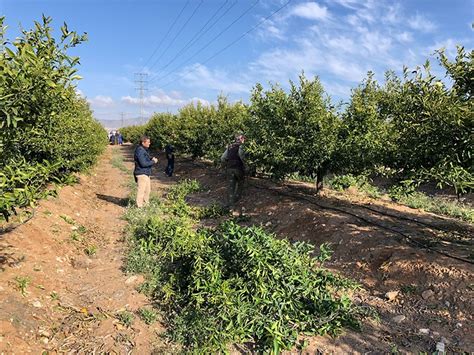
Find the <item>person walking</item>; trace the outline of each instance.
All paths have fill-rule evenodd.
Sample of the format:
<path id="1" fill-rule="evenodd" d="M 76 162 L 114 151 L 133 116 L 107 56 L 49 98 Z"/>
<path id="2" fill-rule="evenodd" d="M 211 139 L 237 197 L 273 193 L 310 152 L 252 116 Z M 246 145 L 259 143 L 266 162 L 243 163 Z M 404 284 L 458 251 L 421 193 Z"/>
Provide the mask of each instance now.
<path id="1" fill-rule="evenodd" d="M 135 165 L 134 174 L 135 180 L 138 184 L 136 200 L 137 207 L 142 207 L 149 203 L 149 199 L 151 188 L 151 182 L 150 178 L 152 166 L 158 162 L 158 159 L 155 157 L 152 158 L 149 154 L 148 149 L 151 143 L 149 136 L 142 136 L 140 139 L 140 143 L 135 150 L 134 155 L 134 159 Z"/>
<path id="2" fill-rule="evenodd" d="M 174 151 L 174 146 L 169 143 L 170 144 L 167 144 L 165 148 L 165 152 L 167 160 L 167 166 L 165 170 L 165 174 L 170 177 L 172 176 L 174 169 L 174 162 L 175 158 Z"/>
<path id="3" fill-rule="evenodd" d="M 230 144 L 222 155 L 221 158 L 221 162 L 226 166 L 226 174 L 228 182 L 227 206 L 232 212 L 238 212 L 240 216 L 243 210 L 240 206 L 237 211 L 236 211 L 235 206 L 242 196 L 244 180 L 245 162 L 245 153 L 243 145 L 245 141 L 245 136 L 239 133 L 235 135 L 235 139 L 234 143 Z"/>

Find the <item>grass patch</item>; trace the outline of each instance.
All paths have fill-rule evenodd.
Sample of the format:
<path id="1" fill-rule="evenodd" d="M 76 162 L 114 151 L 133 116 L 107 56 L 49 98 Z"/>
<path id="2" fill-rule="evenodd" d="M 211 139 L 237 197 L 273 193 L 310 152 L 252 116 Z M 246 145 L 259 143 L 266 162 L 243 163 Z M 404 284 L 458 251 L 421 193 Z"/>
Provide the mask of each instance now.
<path id="1" fill-rule="evenodd" d="M 347 189 L 350 187 L 355 187 L 361 192 L 372 198 L 379 198 L 383 193 L 376 187 L 372 185 L 370 180 L 367 176 L 363 175 L 356 176 L 351 174 L 347 174 L 345 175 L 337 175 L 332 178 L 328 180 L 328 185 L 333 189 L 338 191 L 342 191 Z"/>
<path id="2" fill-rule="evenodd" d="M 89 245 L 84 248 L 84 251 L 86 255 L 91 256 L 95 255 L 97 252 L 97 246 L 92 244 L 93 245 Z"/>
<path id="3" fill-rule="evenodd" d="M 130 173 L 130 170 L 126 167 L 124 163 L 123 156 L 121 155 L 118 152 L 114 154 L 110 162 L 112 166 L 126 173 Z"/>
<path id="4" fill-rule="evenodd" d="M 75 225 L 75 223 L 76 223 L 74 219 L 66 215 L 60 215 L 60 218 L 64 220 L 67 223 L 71 225 Z"/>
<path id="5" fill-rule="evenodd" d="M 157 320 L 158 316 L 157 312 L 155 310 L 147 308 L 140 308 L 138 312 L 140 318 L 148 325 L 152 324 L 153 323 Z"/>
<path id="6" fill-rule="evenodd" d="M 438 214 L 461 219 L 469 222 L 474 223 L 474 210 L 472 207 L 457 201 L 450 201 L 437 197 L 431 197 L 421 192 L 415 191 L 407 193 L 401 193 L 396 189 L 392 189 L 390 192 L 390 197 L 395 201 L 412 208 L 419 209 Z"/>
<path id="7" fill-rule="evenodd" d="M 378 198 L 387 193 L 392 200 L 396 202 L 412 208 L 423 210 L 437 214 L 456 218 L 474 223 L 474 209 L 470 206 L 457 201 L 451 201 L 438 197 L 432 197 L 416 190 L 415 186 L 411 184 L 394 185 L 387 191 L 383 191 L 372 185 L 369 178 L 363 175 L 359 176 L 355 176 L 350 173 L 345 175 L 337 175 L 327 181 L 328 185 L 333 189 L 339 191 L 345 190 L 352 186 L 357 188 L 361 192 L 370 197 L 374 198 Z"/>
<path id="8" fill-rule="evenodd" d="M 116 314 L 116 317 L 123 326 L 130 327 L 133 323 L 134 317 L 133 313 L 132 313 L 128 311 L 121 311 Z"/>

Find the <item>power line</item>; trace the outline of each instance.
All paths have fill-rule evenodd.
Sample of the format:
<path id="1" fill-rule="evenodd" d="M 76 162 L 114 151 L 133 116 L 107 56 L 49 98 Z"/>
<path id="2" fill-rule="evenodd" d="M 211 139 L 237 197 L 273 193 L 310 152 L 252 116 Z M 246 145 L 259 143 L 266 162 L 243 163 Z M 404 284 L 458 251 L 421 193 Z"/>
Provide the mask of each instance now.
<path id="1" fill-rule="evenodd" d="M 243 17 L 249 12 L 258 4 L 259 0 L 255 2 L 246 10 L 227 26 L 215 36 L 205 45 L 184 62 L 180 64 L 176 67 L 166 74 L 160 77 L 152 77 L 149 82 L 160 80 L 164 78 L 169 76 L 170 74 L 174 72 L 180 67 L 184 65 L 205 49 L 224 33 L 239 20 Z"/>
<path id="2" fill-rule="evenodd" d="M 243 38 L 262 24 L 266 21 L 284 8 L 289 5 L 289 3 L 293 0 L 288 0 L 288 2 L 286 3 L 271 14 L 262 20 L 257 24 L 239 37 L 235 40 L 210 57 L 203 62 L 202 64 L 206 63 L 239 41 Z"/>
<path id="3" fill-rule="evenodd" d="M 135 83 L 139 86 L 135 88 L 138 92 L 140 103 L 140 117 L 139 119 L 141 124 L 143 124 L 144 118 L 143 110 L 144 100 L 144 93 L 148 90 L 146 86 L 148 82 L 147 78 L 148 74 L 146 73 L 135 73 Z"/>
<path id="4" fill-rule="evenodd" d="M 181 54 L 187 51 L 191 47 L 200 39 L 217 23 L 218 23 L 221 18 L 226 15 L 231 8 L 237 4 L 237 1 L 234 1 L 229 8 L 226 9 L 224 13 L 220 15 L 218 19 L 213 23 L 203 32 L 204 28 L 209 24 L 220 11 L 228 2 L 230 0 L 226 0 L 216 11 L 194 36 L 186 43 L 183 47 L 166 65 L 161 68 L 161 71 L 165 69 Z"/>
<path id="5" fill-rule="evenodd" d="M 159 61 L 167 52 L 167 51 L 174 42 L 179 35 L 181 34 L 185 27 L 194 16 L 197 11 L 201 6 L 203 4 L 203 0 L 200 1 L 200 2 L 189 17 L 188 18 L 178 31 L 178 32 L 172 40 L 161 54 L 150 67 L 149 69 L 153 68 Z"/>
<path id="6" fill-rule="evenodd" d="M 254 26 L 229 44 L 222 48 L 222 49 L 215 53 L 204 61 L 201 63 L 204 64 L 211 60 L 224 51 L 239 41 L 246 36 L 251 32 L 257 28 L 262 24 L 272 17 L 277 13 L 289 5 L 289 3 L 293 0 L 288 0 L 285 4 L 280 7 L 268 16 L 262 20 Z M 160 86 L 162 88 L 167 86 L 175 82 L 174 80 Z M 196 70 L 194 69 L 190 70 L 185 74 L 188 74 Z M 167 76 L 173 72 L 174 71 L 170 72 L 166 75 Z M 158 81 L 159 80 L 165 77 L 164 75 L 162 78 L 158 78 Z"/>
<path id="7" fill-rule="evenodd" d="M 161 46 L 165 41 L 167 37 L 181 16 L 188 4 L 189 4 L 190 0 L 188 0 L 183 7 L 176 18 L 175 19 L 165 35 L 153 52 L 152 54 L 145 63 L 141 71 L 142 72 L 148 63 L 152 58 Z"/>

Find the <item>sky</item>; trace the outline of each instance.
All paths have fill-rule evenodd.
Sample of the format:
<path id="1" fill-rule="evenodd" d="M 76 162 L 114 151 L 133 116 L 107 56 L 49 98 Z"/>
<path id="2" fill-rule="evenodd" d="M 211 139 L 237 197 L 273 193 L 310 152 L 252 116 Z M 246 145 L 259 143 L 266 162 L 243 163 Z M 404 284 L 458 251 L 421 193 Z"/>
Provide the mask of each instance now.
<path id="1" fill-rule="evenodd" d="M 177 112 L 179 108 L 192 102 L 215 103 L 218 95 L 226 95 L 231 103 L 238 100 L 248 102 L 252 88 L 258 82 L 268 87 L 269 83 L 277 83 L 287 89 L 289 80 L 297 80 L 302 71 L 310 78 L 317 76 L 333 102 L 349 101 L 351 89 L 357 87 L 371 70 L 382 83 L 385 71 L 390 70 L 401 73 L 404 65 L 412 69 L 428 60 L 435 64 L 435 50 L 445 48 L 448 55 L 454 59 L 457 44 L 471 51 L 474 46 L 474 0 L 321 0 L 315 1 L 293 0 L 106 0 L 0 0 L 0 15 L 6 17 L 7 37 L 11 40 L 19 36 L 21 28 L 30 30 L 43 14 L 52 17 L 55 33 L 65 21 L 71 30 L 88 33 L 88 41 L 73 49 L 68 53 L 80 57 L 79 74 L 84 78 L 77 83 L 77 91 L 87 99 L 97 118 L 101 120 L 144 117 L 150 117 L 155 112 Z M 433 71 L 442 78 L 445 73 L 435 65 Z M 143 89 L 140 97 L 140 85 Z"/>

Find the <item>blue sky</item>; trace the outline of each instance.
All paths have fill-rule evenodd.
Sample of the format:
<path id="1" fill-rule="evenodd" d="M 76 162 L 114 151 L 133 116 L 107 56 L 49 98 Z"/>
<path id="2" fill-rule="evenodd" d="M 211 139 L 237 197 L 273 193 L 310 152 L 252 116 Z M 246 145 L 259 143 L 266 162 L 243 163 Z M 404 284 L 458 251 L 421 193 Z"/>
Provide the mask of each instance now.
<path id="1" fill-rule="evenodd" d="M 79 73 L 83 78 L 78 84 L 78 89 L 88 100 L 98 119 L 119 119 L 123 111 L 126 118 L 139 116 L 140 108 L 134 73 L 147 73 L 146 93 L 143 101 L 145 116 L 160 111 L 175 111 L 190 102 L 214 103 L 218 94 L 227 95 L 231 101 L 241 99 L 247 103 L 251 88 L 257 83 L 279 83 L 286 88 L 289 79 L 295 80 L 303 69 L 308 77 L 317 75 L 334 101 L 347 100 L 351 89 L 359 84 L 370 69 L 382 82 L 385 70 L 401 71 L 404 64 L 412 68 L 433 57 L 434 50 L 445 46 L 448 55 L 454 56 L 456 44 L 462 44 L 468 51 L 474 48 L 474 32 L 471 25 L 474 21 L 474 0 L 321 0 L 315 1 L 289 0 L 182 0 L 144 1 L 0 0 L 0 13 L 6 17 L 7 37 L 11 39 L 18 36 L 20 25 L 28 30 L 43 14 L 53 17 L 53 25 L 57 30 L 65 20 L 71 30 L 88 33 L 89 40 L 70 52 L 81 57 Z M 246 33 L 236 44 L 227 47 Z M 436 67 L 435 72 L 444 75 Z"/>

